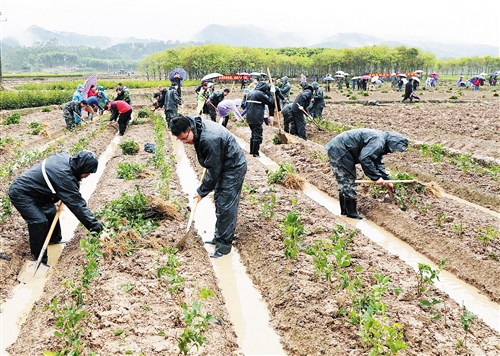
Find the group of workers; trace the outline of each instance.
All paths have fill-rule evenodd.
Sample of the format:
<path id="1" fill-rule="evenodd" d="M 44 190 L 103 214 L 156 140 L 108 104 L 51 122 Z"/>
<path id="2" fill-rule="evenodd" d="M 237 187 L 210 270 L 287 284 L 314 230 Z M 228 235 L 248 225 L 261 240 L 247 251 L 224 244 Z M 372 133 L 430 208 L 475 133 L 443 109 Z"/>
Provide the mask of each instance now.
<path id="1" fill-rule="evenodd" d="M 155 97 L 155 107 L 164 107 L 169 128 L 173 136 L 183 143 L 193 145 L 200 165 L 206 169 L 206 173 L 194 196 L 195 201 L 199 201 L 213 191 L 217 217 L 213 239 L 207 242 L 216 245 L 211 258 L 220 258 L 231 251 L 235 231 L 241 192 L 247 169 L 247 158 L 231 132 L 226 127 L 228 110 L 239 111 L 231 106 L 221 106 L 230 90 L 226 89 L 215 95 L 199 94 L 206 90 L 202 84 L 196 95 L 202 95 L 204 105 L 208 103 L 221 115 L 223 125 L 213 120 L 213 112 L 209 111 L 210 119 L 202 119 L 203 107 L 198 106 L 196 114 L 178 116 L 176 107 L 182 103 L 179 85 L 174 84 L 168 89 L 158 87 L 159 92 Z M 66 153 L 58 153 L 33 166 L 15 179 L 9 189 L 9 196 L 13 204 L 27 223 L 31 252 L 36 259 L 41 252 L 43 242 L 49 230 L 49 226 L 55 215 L 55 202 L 62 201 L 87 229 L 99 233 L 103 230 L 102 224 L 92 215 L 79 191 L 79 182 L 97 171 L 98 160 L 95 154 L 89 151 L 82 151 L 72 156 Z M 365 219 L 357 212 L 356 173 L 356 164 L 360 164 L 365 175 L 379 185 L 385 185 L 390 192 L 394 189 L 384 165 L 383 156 L 393 152 L 403 152 L 408 146 L 408 139 L 402 134 L 371 129 L 353 129 L 337 135 L 325 145 L 331 167 L 337 180 L 341 215 L 356 219 Z M 280 98 L 285 105 L 282 112 L 289 109 L 295 133 L 305 140 L 304 108 L 308 108 L 319 88 L 304 81 L 300 83 L 302 90 L 291 104 L 289 98 L 290 90 L 286 76 L 281 81 L 281 90 L 267 81 L 258 81 L 245 98 L 247 122 L 252 132 L 250 154 L 258 158 L 263 130 L 264 106 L 273 107 L 276 102 L 276 91 L 280 91 Z M 104 109 L 120 113 L 120 134 L 123 134 L 121 124 L 126 125 L 127 121 L 122 121 L 124 104 L 130 106 L 124 99 L 105 103 Z M 51 243 L 59 243 L 62 239 L 60 228 L 58 224 L 50 239 Z M 82 109 L 86 104 L 82 101 L 75 101 Z M 46 251 L 41 262 L 47 263 Z"/>

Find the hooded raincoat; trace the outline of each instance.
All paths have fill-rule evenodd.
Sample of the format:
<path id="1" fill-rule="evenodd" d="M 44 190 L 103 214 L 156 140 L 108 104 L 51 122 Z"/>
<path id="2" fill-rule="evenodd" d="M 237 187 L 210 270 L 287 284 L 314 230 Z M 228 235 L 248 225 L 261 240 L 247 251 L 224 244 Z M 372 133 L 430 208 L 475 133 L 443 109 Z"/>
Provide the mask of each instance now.
<path id="1" fill-rule="evenodd" d="M 55 202 L 62 201 L 67 207 L 87 229 L 101 233 L 102 225 L 93 215 L 87 207 L 86 202 L 78 191 L 82 174 L 97 172 L 98 160 L 95 154 L 89 151 L 81 151 L 72 156 L 64 152 L 55 154 L 30 168 L 15 179 L 11 185 L 8 193 L 11 201 L 28 224 L 31 252 L 36 259 L 41 251 L 50 226 L 56 213 Z M 60 241 L 62 237 L 59 222 L 52 235 L 51 241 Z"/>
<path id="2" fill-rule="evenodd" d="M 380 178 L 386 180 L 390 179 L 390 175 L 386 171 L 382 156 L 395 151 L 400 152 L 404 151 L 408 146 L 408 140 L 404 135 L 394 132 L 385 132 L 374 129 L 353 129 L 338 135 L 328 142 L 325 146 L 328 153 L 329 160 L 339 186 L 339 191 L 347 197 L 353 199 L 357 198 L 355 181 L 356 177 L 356 164 L 361 164 L 364 174 L 374 181 Z"/>
<path id="3" fill-rule="evenodd" d="M 304 117 L 303 111 L 298 107 L 299 103 L 305 111 L 307 109 L 311 101 L 313 88 L 306 82 L 302 82 L 301 87 L 303 88 L 303 92 L 298 95 L 295 99 L 292 106 L 293 123 L 296 131 L 297 136 L 298 136 L 305 140 L 307 139 L 306 132 L 306 123 Z"/>
<path id="4" fill-rule="evenodd" d="M 194 137 L 193 142 L 200 165 L 208 170 L 202 183 L 197 189 L 198 194 L 203 198 L 213 190 L 216 212 L 216 222 L 213 241 L 216 246 L 216 251 L 225 254 L 230 253 L 235 229 L 242 186 L 247 169 L 247 163 L 245 154 L 231 133 L 220 124 L 207 120 L 203 120 L 200 116 L 194 115 L 185 116 L 190 120 L 190 124 Z"/>
<path id="5" fill-rule="evenodd" d="M 246 102 L 246 118 L 251 130 L 250 150 L 252 154 L 258 152 L 263 139 L 263 130 L 262 126 L 264 121 L 264 115 L 265 105 L 271 105 L 274 99 L 273 95 L 270 91 L 270 86 L 265 82 L 259 82 L 254 89 L 248 95 Z"/>
<path id="6" fill-rule="evenodd" d="M 309 111 L 310 115 L 314 118 L 322 118 L 322 112 L 325 106 L 324 95 L 322 90 L 319 86 L 317 82 L 313 82 L 312 85 L 313 91 L 312 102 L 312 106 L 310 110 Z"/>
<path id="7" fill-rule="evenodd" d="M 288 83 L 288 78 L 289 77 L 285 76 L 281 78 L 281 85 L 280 87 L 281 93 L 286 100 L 289 101 L 290 99 L 290 94 L 291 86 L 289 82 Z"/>
<path id="8" fill-rule="evenodd" d="M 84 88 L 84 85 L 80 84 L 77 87 L 77 88 L 73 94 L 72 101 L 81 102 L 83 99 L 82 89 Z"/>

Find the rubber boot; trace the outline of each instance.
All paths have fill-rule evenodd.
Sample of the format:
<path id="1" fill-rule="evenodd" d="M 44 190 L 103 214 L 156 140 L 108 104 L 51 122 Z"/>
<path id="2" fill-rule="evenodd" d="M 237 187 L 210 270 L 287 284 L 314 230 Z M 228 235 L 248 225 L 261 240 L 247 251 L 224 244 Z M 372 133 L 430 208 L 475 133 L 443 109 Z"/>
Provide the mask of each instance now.
<path id="1" fill-rule="evenodd" d="M 31 254 L 32 254 L 35 260 L 37 260 L 43 247 L 45 239 L 49 230 L 49 225 L 47 221 L 43 223 L 29 223 L 28 226 L 29 237 Z M 42 261 L 47 261 L 47 251 L 45 251 Z"/>
<path id="2" fill-rule="evenodd" d="M 254 143 L 253 156 L 253 157 L 260 158 L 259 151 L 260 147 L 260 143 L 256 142 Z"/>
<path id="3" fill-rule="evenodd" d="M 341 211 L 341 215 L 347 215 L 347 212 L 345 204 L 345 198 L 343 193 L 341 192 L 339 192 L 339 200 Z"/>
<path id="4" fill-rule="evenodd" d="M 227 126 L 229 119 L 229 115 L 228 115 L 224 117 L 222 124 L 224 127 L 228 127 Z"/>
<path id="5" fill-rule="evenodd" d="M 345 196 L 344 198 L 347 217 L 360 220 L 365 220 L 367 219 L 363 217 L 358 214 L 356 204 L 357 206 L 357 200 L 349 198 L 350 197 Z"/>
<path id="6" fill-rule="evenodd" d="M 254 142 L 252 141 L 250 141 L 250 149 L 249 154 L 252 155 L 253 155 L 254 151 Z"/>

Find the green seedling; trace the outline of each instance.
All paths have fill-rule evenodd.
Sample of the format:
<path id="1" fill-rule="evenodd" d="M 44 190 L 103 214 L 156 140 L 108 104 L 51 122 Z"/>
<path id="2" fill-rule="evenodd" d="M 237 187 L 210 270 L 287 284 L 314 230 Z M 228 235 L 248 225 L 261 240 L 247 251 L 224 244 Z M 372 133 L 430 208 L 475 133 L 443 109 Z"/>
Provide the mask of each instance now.
<path id="1" fill-rule="evenodd" d="M 276 194 L 268 194 L 270 195 L 265 195 L 263 199 L 262 200 L 262 206 L 261 204 L 262 209 L 260 215 L 263 219 L 268 220 L 272 220 L 275 216 L 275 208 L 277 207 L 276 198 Z"/>
<path id="2" fill-rule="evenodd" d="M 443 223 L 446 219 L 447 218 L 445 214 L 441 213 L 437 216 L 438 227 L 442 228 L 443 227 Z"/>
<path id="3" fill-rule="evenodd" d="M 145 168 L 145 164 L 141 163 L 127 162 L 119 162 L 118 165 L 117 174 L 117 178 L 126 180 L 130 180 L 138 178 Z"/>
<path id="4" fill-rule="evenodd" d="M 467 224 L 463 223 L 454 222 L 453 225 L 453 231 L 459 236 L 463 235 L 465 231 L 466 225 Z"/>
<path id="5" fill-rule="evenodd" d="M 274 172 L 271 171 L 266 169 L 265 173 L 269 176 L 267 182 L 270 184 L 279 184 L 283 183 L 285 179 L 288 174 L 295 174 L 295 172 L 294 168 L 290 164 L 284 163 L 280 163 L 278 169 Z"/>
<path id="6" fill-rule="evenodd" d="M 21 116 L 19 113 L 13 113 L 5 119 L 3 123 L 4 125 L 19 124 Z"/>
<path id="7" fill-rule="evenodd" d="M 495 230 L 496 229 L 492 226 L 488 226 L 486 227 L 482 227 L 475 230 L 479 233 L 478 238 L 484 246 L 485 250 L 490 241 L 498 237 L 499 236 L 499 232 Z"/>
<path id="8" fill-rule="evenodd" d="M 43 125 L 36 121 L 33 121 L 28 124 L 28 128 L 32 129 L 30 130 L 32 131 L 28 131 L 28 134 L 34 135 L 38 135 L 43 129 Z"/>
<path id="9" fill-rule="evenodd" d="M 463 339 L 458 339 L 457 347 L 456 348 L 466 347 L 466 340 L 467 336 L 470 331 L 473 322 L 476 318 L 476 315 L 471 312 L 467 309 L 465 305 L 463 305 L 463 309 L 461 317 L 461 321 L 465 334 Z"/>
<path id="10" fill-rule="evenodd" d="M 117 288 L 120 289 L 123 293 L 127 293 L 136 287 L 134 285 L 129 282 L 122 284 Z"/>
<path id="11" fill-rule="evenodd" d="M 201 311 L 202 305 L 200 299 L 207 299 L 216 295 L 211 290 L 205 287 L 202 290 L 198 300 L 194 301 L 190 308 L 184 303 L 182 304 L 183 316 L 180 317 L 185 321 L 186 327 L 181 335 L 177 337 L 179 350 L 185 355 L 187 355 L 192 347 L 196 346 L 197 351 L 207 340 L 204 333 L 208 330 L 208 325 L 216 319 L 209 313 L 203 314 Z"/>
<path id="12" fill-rule="evenodd" d="M 428 264 L 418 263 L 418 278 L 417 293 L 417 297 L 419 297 L 423 294 L 425 294 L 429 287 L 434 284 L 435 281 L 439 281 L 439 275 L 442 269 L 444 268 L 446 261 L 443 259 L 438 266 L 439 267 L 436 269 L 431 268 Z"/>
<path id="13" fill-rule="evenodd" d="M 302 236 L 305 230 L 303 226 L 300 221 L 302 219 L 296 210 L 292 210 L 283 220 L 283 225 L 282 230 L 286 235 L 284 239 L 285 249 L 285 256 L 289 259 L 295 259 L 302 241 Z"/>

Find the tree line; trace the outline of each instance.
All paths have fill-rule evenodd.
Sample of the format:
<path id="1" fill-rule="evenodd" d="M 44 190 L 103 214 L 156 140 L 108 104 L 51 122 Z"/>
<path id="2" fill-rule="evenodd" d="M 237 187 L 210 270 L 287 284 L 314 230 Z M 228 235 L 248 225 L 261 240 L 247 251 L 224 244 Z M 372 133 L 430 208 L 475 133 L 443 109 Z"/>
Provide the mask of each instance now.
<path id="1" fill-rule="evenodd" d="M 423 71 L 427 73 L 435 71 L 441 74 L 459 75 L 474 75 L 482 72 L 489 73 L 500 69 L 500 57 L 491 56 L 438 59 L 432 53 L 413 47 L 400 46 L 394 47 L 383 45 L 339 49 L 295 47 L 273 48 L 253 48 L 214 44 L 185 43 L 166 41 L 121 44 L 105 49 L 78 46 L 72 47 L 60 46 L 55 39 L 47 42 L 40 42 L 30 47 L 14 47 L 4 46 L 2 55 L 4 72 L 22 71 L 26 72 L 45 71 L 49 70 L 106 73 L 120 70 L 144 72 L 150 80 L 160 80 L 166 77 L 173 68 L 180 67 L 184 68 L 191 79 L 201 78 L 208 73 L 234 74 L 238 72 L 266 72 L 267 67 L 272 68 L 272 75 L 295 77 L 303 73 L 308 76 L 315 75 L 321 76 L 340 70 L 356 75 L 371 72 L 383 73 Z"/>
<path id="2" fill-rule="evenodd" d="M 223 74 L 234 74 L 238 72 L 266 72 L 267 67 L 272 68 L 272 76 L 283 76 L 296 77 L 303 73 L 307 76 L 316 75 L 323 76 L 327 73 L 335 73 L 338 69 L 359 76 L 367 72 L 377 73 L 412 72 L 419 70 L 429 73 L 436 71 L 441 74 L 456 74 L 473 75 L 482 72 L 490 73 L 500 68 L 500 57 L 468 57 L 456 59 L 438 59 L 431 53 L 412 47 L 398 46 L 393 48 L 385 45 L 369 46 L 351 49 L 343 49 L 292 47 L 269 49 L 242 47 L 212 44 L 197 46 L 182 46 L 169 49 L 149 55 L 138 64 L 138 70 L 145 73 L 149 79 L 164 79 L 172 69 L 178 67 L 185 68 L 190 79 L 199 78 L 208 73 L 217 72 Z"/>

